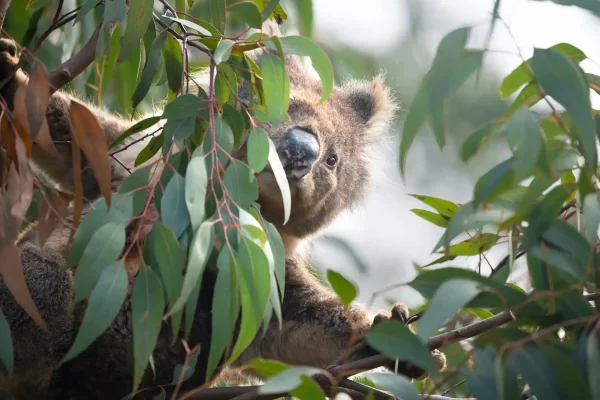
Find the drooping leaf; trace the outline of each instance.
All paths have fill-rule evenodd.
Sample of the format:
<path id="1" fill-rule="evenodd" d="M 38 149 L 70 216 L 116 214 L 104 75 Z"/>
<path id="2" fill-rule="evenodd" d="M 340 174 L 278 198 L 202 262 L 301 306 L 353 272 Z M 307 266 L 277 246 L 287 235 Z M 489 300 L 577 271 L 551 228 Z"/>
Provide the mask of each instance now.
<path id="1" fill-rule="evenodd" d="M 579 66 L 563 54 L 553 49 L 535 49 L 531 62 L 531 66 L 536 78 L 546 93 L 563 105 L 569 114 L 575 126 L 575 134 L 579 142 L 579 146 L 586 161 L 585 168 L 589 171 L 596 171 L 598 158 L 597 154 L 595 125 L 592 117 L 588 83 L 584 74 Z"/>
<path id="2" fill-rule="evenodd" d="M 408 157 L 408 153 L 420 128 L 421 128 L 427 119 L 429 112 L 429 95 L 428 76 L 426 75 L 423 79 L 421 85 L 411 103 L 403 127 L 400 143 L 400 147 L 399 151 L 400 155 L 400 161 L 399 161 L 401 173 L 404 177 L 406 169 L 406 162 Z"/>
<path id="3" fill-rule="evenodd" d="M 247 209 L 258 197 L 258 189 L 256 181 L 250 182 L 250 170 L 245 164 L 238 160 L 234 159 L 226 170 L 222 180 L 229 195 L 236 204 L 243 209 Z"/>
<path id="4" fill-rule="evenodd" d="M 168 86 L 171 91 L 175 93 L 178 93 L 181 87 L 183 76 L 183 67 L 182 48 L 177 39 L 171 35 L 168 34 L 166 44 L 163 49 L 163 55 L 167 76 Z"/>
<path id="5" fill-rule="evenodd" d="M 308 38 L 301 36 L 287 36 L 280 39 L 285 54 L 296 54 L 302 56 L 307 56 L 311 58 L 313 67 L 319 76 L 322 84 L 322 89 L 320 102 L 323 103 L 329 96 L 333 88 L 334 78 L 334 70 L 331 61 L 327 55 L 315 42 Z"/>
<path id="6" fill-rule="evenodd" d="M 127 13 L 127 21 L 125 31 L 121 39 L 121 46 L 118 59 L 121 61 L 127 58 L 131 52 L 139 46 L 140 40 L 144 34 L 148 25 L 152 19 L 152 13 L 154 1 L 152 0 L 129 0 L 129 9 Z"/>
<path id="7" fill-rule="evenodd" d="M 404 361 L 408 361 L 428 371 L 433 371 L 435 367 L 430 352 L 422 341 L 405 326 L 399 322 L 394 320 L 385 320 L 375 325 L 365 337 L 369 345 L 378 351 L 393 359 L 399 359 Z"/>
<path id="8" fill-rule="evenodd" d="M 276 124 L 284 119 L 288 109 L 290 98 L 290 89 L 289 78 L 282 59 L 280 56 L 272 54 L 268 52 L 264 52 L 261 56 L 261 68 L 263 75 L 263 80 L 262 85 L 264 92 L 266 111 L 265 116 L 258 112 L 257 117 L 270 122 Z"/>
<path id="9" fill-rule="evenodd" d="M 221 39 L 215 50 L 214 57 L 215 64 L 217 65 L 228 60 L 231 54 L 232 48 L 234 44 L 233 40 L 227 39 Z"/>
<path id="10" fill-rule="evenodd" d="M 194 153 L 188 165 L 185 179 L 188 183 L 185 187 L 185 201 L 189 214 L 193 231 L 197 230 L 204 219 L 205 215 L 205 200 L 206 196 L 208 179 L 205 162 L 201 148 L 198 148 Z"/>
<path id="11" fill-rule="evenodd" d="M 90 295 L 84 317 L 74 342 L 62 361 L 67 361 L 75 357 L 81 353 L 110 326 L 120 310 L 127 294 L 127 288 L 128 284 L 126 268 L 123 262 L 116 262 L 104 269 L 101 274 L 96 285 Z"/>
<path id="12" fill-rule="evenodd" d="M 416 391 L 415 387 L 411 381 L 407 378 L 405 376 L 392 374 L 381 372 L 370 371 L 363 374 L 364 376 L 376 384 L 379 389 L 386 391 L 403 400 L 420 400 L 421 396 Z"/>
<path id="13" fill-rule="evenodd" d="M 73 137 L 77 144 L 84 154 L 97 180 L 100 190 L 110 208 L 112 193 L 112 171 L 108 151 L 108 146 L 105 135 L 96 118 L 89 109 L 82 104 L 75 101 L 71 101 L 70 115 L 73 129 L 71 130 Z"/>
<path id="14" fill-rule="evenodd" d="M 141 75 L 139 82 L 131 99 L 133 108 L 136 108 L 141 102 L 147 94 L 158 71 L 161 65 L 162 53 L 166 43 L 168 34 L 167 30 L 164 30 L 158 34 L 153 42 Z"/>
<path id="15" fill-rule="evenodd" d="M 281 190 L 284 209 L 284 217 L 283 224 L 285 225 L 289 219 L 291 214 L 291 194 L 288 180 L 275 146 L 272 140 L 269 137 L 269 151 L 268 160 L 279 188 Z"/>
<path id="16" fill-rule="evenodd" d="M 164 191 L 164 193 L 160 201 L 160 219 L 163 224 L 173 230 L 173 231 L 178 238 L 188 226 L 190 219 L 185 195 L 186 191 L 186 179 L 176 172 L 169 181 Z"/>
<path id="17" fill-rule="evenodd" d="M 163 295 L 163 289 L 159 277 L 149 268 L 143 267 L 138 274 L 134 283 L 131 304 L 131 313 L 133 333 L 134 376 L 132 393 L 135 393 L 141 381 L 155 347 L 162 323 L 162 316 L 165 305 Z"/>
<path id="18" fill-rule="evenodd" d="M 256 127 L 249 134 L 247 142 L 247 154 L 249 167 L 257 172 L 261 172 L 268 162 L 269 152 L 269 139 L 267 134 L 262 128 Z"/>
<path id="19" fill-rule="evenodd" d="M 212 221 L 204 221 L 200 226 L 194 236 L 190 249 L 190 253 L 186 269 L 184 280 L 180 294 L 176 301 L 172 305 L 166 316 L 170 316 L 182 309 L 190 295 L 196 286 L 198 282 L 202 277 L 212 247 L 213 225 Z"/>
<path id="20" fill-rule="evenodd" d="M 271 377 L 262 385 L 260 387 L 258 392 L 261 394 L 270 394 L 290 392 L 302 384 L 302 377 L 310 376 L 321 371 L 319 368 L 313 367 L 298 366 L 296 367 L 289 367 L 283 371 Z"/>
<path id="21" fill-rule="evenodd" d="M 358 293 L 358 290 L 355 284 L 350 281 L 341 274 L 333 270 L 329 269 L 327 272 L 327 279 L 331 286 L 342 302 L 345 308 L 355 299 Z"/>
<path id="22" fill-rule="evenodd" d="M 73 283 L 73 288 L 75 292 L 75 303 L 87 297 L 96 285 L 104 270 L 115 263 L 123 250 L 125 242 L 125 224 L 120 221 L 118 222 L 110 222 L 100 227 L 91 237 L 78 263 L 78 266 Z"/>
<path id="23" fill-rule="evenodd" d="M 418 335 L 421 340 L 426 340 L 449 318 L 462 308 L 480 292 L 479 283 L 471 280 L 457 279 L 453 279 L 446 282 L 442 283 L 431 300 L 426 310 L 420 320 L 419 326 Z"/>
<path id="24" fill-rule="evenodd" d="M 228 11 L 233 14 L 253 28 L 258 29 L 262 28 L 262 20 L 261 16 L 260 11 L 257 6 L 253 2 L 249 1 L 242 1 L 229 6 Z"/>

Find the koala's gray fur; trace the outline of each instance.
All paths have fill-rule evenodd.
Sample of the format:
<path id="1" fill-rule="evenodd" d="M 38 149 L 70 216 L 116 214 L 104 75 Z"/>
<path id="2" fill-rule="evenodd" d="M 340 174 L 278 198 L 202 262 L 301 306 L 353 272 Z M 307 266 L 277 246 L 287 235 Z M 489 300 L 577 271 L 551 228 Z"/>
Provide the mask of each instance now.
<path id="1" fill-rule="evenodd" d="M 372 147 L 388 129 L 396 107 L 380 75 L 369 82 L 350 82 L 335 89 L 326 103 L 320 104 L 321 82 L 308 74 L 296 56 L 286 56 L 286 65 L 291 84 L 290 120 L 274 128 L 264 126 L 276 145 L 290 128 L 299 127 L 309 130 L 318 137 L 323 154 L 302 183 L 291 185 L 292 213 L 288 224 L 282 225 L 282 197 L 272 175 L 263 172 L 257 176 L 260 189 L 259 201 L 263 216 L 277 227 L 284 241 L 286 258 L 285 294 L 282 307 L 284 321 L 282 331 L 274 321 L 263 336 L 259 335 L 239 359 L 236 366 L 254 357 L 270 358 L 287 363 L 325 367 L 342 354 L 353 335 L 363 336 L 372 325 L 373 319 L 364 307 L 355 304 L 345 310 L 333 292 L 317 283 L 307 270 L 299 244 L 321 231 L 338 215 L 361 200 L 370 176 L 370 158 Z M 85 311 L 85 301 L 72 306 L 71 273 L 63 271 L 62 255 L 68 239 L 67 229 L 58 228 L 43 248 L 36 247 L 34 232 L 22 237 L 19 246 L 25 276 L 34 300 L 53 334 L 46 336 L 14 301 L 8 290 L 0 283 L 0 308 L 9 321 L 16 351 L 15 374 L 9 377 L 0 367 L 0 388 L 7 390 L 17 399 L 49 398 L 120 399 L 132 389 L 132 370 L 128 364 L 128 348 L 132 335 L 130 302 L 128 297 L 115 321 L 85 352 L 63 365 L 57 365 L 71 346 Z M 195 375 L 184 384 L 184 389 L 195 387 L 203 383 L 211 335 L 211 314 L 215 272 L 209 267 L 204 277 L 189 345 L 201 344 L 201 350 Z M 153 357 L 156 376 L 149 368 L 141 388 L 150 388 L 171 383 L 175 366 L 183 362 L 185 353 L 179 340 L 172 345 L 171 328 L 167 320 L 163 325 Z M 52 138 L 56 141 L 70 141 L 69 109 L 72 96 L 58 91 L 52 97 L 46 114 Z M 109 144 L 132 124 L 89 105 L 105 132 Z M 98 186 L 91 172 L 84 174 L 84 196 L 91 201 L 99 196 Z M 66 180 L 71 179 L 70 146 L 58 149 L 62 153 Z M 115 190 L 126 175 L 123 168 L 113 161 L 113 173 Z M 335 169 L 327 168 L 321 160 L 333 151 L 340 159 Z M 12 57 L 2 57 L 3 52 L 0 56 L 0 75 L 10 71 Z M 423 371 L 407 364 L 401 372 L 413 377 L 421 376 Z M 12 98 L 16 85 L 12 82 L 1 91 L 4 98 Z M 130 164 L 139 150 L 139 146 L 120 156 Z M 442 369 L 445 362 L 444 354 L 434 351 L 434 357 Z M 265 32 L 278 34 L 276 24 L 267 23 Z M 140 392 L 136 398 L 149 397 L 152 391 Z M 234 157 L 245 160 L 243 147 Z M 376 353 L 368 347 L 359 357 Z M 206 74 L 197 79 L 206 81 Z M 130 290 L 134 277 L 130 276 Z"/>

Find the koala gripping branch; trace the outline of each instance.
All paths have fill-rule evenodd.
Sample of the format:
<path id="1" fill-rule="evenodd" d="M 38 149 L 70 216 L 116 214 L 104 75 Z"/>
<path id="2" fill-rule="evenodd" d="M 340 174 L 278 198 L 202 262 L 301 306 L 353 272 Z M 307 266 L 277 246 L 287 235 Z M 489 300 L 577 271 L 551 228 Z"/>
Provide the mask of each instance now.
<path id="1" fill-rule="evenodd" d="M 347 377 L 366 371 L 384 366 L 389 363 L 389 359 L 383 355 L 376 355 L 348 363 L 328 368 L 328 374 L 319 374 L 312 377 L 326 394 L 342 392 L 354 399 L 366 399 L 370 390 L 373 394 L 373 399 L 380 400 L 397 399 L 387 393 L 347 379 Z M 494 316 L 473 324 L 435 336 L 431 337 L 428 342 L 429 349 L 434 350 L 449 344 L 479 335 L 489 330 L 505 324 L 515 319 L 514 314 L 510 311 L 504 311 Z M 285 392 L 273 394 L 259 394 L 259 386 L 239 386 L 237 387 L 211 388 L 204 389 L 198 392 L 194 391 L 189 392 L 181 399 L 200 400 L 271 400 L 291 395 Z M 423 394 L 423 398 L 431 400 L 477 400 L 475 399 L 459 399 L 451 397 Z M 354 347 L 364 346 L 364 341 L 357 343 Z M 340 377 L 336 384 L 332 378 Z"/>

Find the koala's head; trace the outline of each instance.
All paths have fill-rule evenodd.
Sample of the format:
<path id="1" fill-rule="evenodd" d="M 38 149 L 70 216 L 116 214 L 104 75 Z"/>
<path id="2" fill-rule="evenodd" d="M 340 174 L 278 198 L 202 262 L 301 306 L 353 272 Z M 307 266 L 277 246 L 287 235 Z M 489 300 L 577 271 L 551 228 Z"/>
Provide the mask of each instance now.
<path id="1" fill-rule="evenodd" d="M 257 177 L 262 215 L 277 227 L 280 233 L 288 239 L 304 238 L 313 234 L 327 225 L 344 210 L 350 208 L 362 198 L 367 188 L 372 168 L 373 148 L 387 132 L 397 108 L 381 74 L 370 81 L 352 81 L 334 88 L 330 96 L 323 104 L 319 103 L 321 96 L 321 81 L 306 70 L 297 56 L 286 55 L 285 64 L 290 80 L 290 90 L 289 119 L 275 126 L 262 126 L 268 133 L 275 145 L 289 182 L 292 208 L 289 221 L 283 226 L 284 213 L 281 192 L 269 165 Z"/>

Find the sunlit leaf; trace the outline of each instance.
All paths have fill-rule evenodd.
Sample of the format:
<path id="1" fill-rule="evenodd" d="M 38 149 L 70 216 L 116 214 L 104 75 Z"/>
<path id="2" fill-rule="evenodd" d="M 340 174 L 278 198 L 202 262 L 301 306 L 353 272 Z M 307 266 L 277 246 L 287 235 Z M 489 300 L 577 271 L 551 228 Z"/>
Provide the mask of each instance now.
<path id="1" fill-rule="evenodd" d="M 341 274 L 333 270 L 329 269 L 327 272 L 327 279 L 332 288 L 341 300 L 344 307 L 348 307 L 348 306 L 356 297 L 358 293 L 357 286 L 346 278 Z"/>

